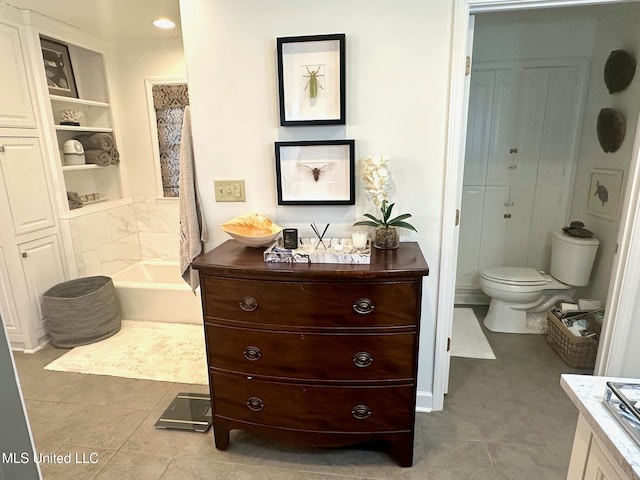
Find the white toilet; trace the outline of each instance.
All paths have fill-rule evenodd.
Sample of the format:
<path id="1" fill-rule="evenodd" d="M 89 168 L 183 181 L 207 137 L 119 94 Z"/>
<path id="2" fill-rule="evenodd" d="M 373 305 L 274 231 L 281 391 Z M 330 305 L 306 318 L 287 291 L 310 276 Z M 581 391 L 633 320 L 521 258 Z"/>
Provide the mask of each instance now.
<path id="1" fill-rule="evenodd" d="M 583 238 L 570 236 L 561 231 L 555 231 L 552 236 L 551 275 L 539 272 L 532 268 L 518 267 L 497 267 L 484 269 L 480 275 L 480 285 L 483 292 L 491 297 L 489 310 L 483 324 L 491 331 L 509 333 L 546 333 L 546 311 L 559 302 L 573 302 L 572 287 L 587 285 L 599 243 L 597 237 Z"/>

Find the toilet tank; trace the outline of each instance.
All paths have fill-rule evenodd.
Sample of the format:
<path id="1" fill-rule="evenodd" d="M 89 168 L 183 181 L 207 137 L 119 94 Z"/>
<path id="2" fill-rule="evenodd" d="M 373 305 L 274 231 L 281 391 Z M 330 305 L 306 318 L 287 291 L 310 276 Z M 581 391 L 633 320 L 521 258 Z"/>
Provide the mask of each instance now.
<path id="1" fill-rule="evenodd" d="M 598 239 L 594 237 L 588 238 L 581 238 L 569 236 L 562 231 L 554 231 L 552 237 L 551 265 L 550 272 L 553 277 L 566 284 L 573 286 L 583 286 L 588 285 L 592 268 L 599 243 Z"/>

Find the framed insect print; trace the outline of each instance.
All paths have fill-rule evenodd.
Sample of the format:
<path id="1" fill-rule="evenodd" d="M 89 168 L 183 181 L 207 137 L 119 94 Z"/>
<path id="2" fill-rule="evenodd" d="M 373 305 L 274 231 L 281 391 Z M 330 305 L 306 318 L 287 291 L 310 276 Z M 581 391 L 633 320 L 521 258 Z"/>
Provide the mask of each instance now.
<path id="1" fill-rule="evenodd" d="M 307 141 L 275 142 L 275 155 L 278 205 L 355 205 L 355 181 L 354 176 L 355 160 L 355 140 L 331 140 L 329 141 Z"/>
<path id="2" fill-rule="evenodd" d="M 323 125 L 345 125 L 345 34 L 321 35 L 277 38 L 277 51 L 279 90 L 280 124 L 284 126 Z"/>
<path id="3" fill-rule="evenodd" d="M 592 214 L 610 220 L 615 220 L 618 213 L 622 186 L 623 170 L 603 169 L 594 168 L 591 173 L 587 211 Z"/>

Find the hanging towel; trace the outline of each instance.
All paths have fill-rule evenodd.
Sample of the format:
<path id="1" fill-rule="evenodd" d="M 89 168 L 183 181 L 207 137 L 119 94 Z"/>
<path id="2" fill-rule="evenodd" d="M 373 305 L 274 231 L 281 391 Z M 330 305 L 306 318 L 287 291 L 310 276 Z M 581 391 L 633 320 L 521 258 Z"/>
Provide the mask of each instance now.
<path id="1" fill-rule="evenodd" d="M 103 150 L 109 152 L 115 147 L 115 143 L 112 135 L 108 133 L 95 133 L 91 134 L 76 136 L 75 139 L 79 141 L 83 146 L 85 150 L 93 150 L 91 149 Z"/>
<path id="2" fill-rule="evenodd" d="M 199 199 L 197 192 L 191 130 L 190 109 L 188 105 L 184 112 L 181 139 L 179 165 L 179 202 L 180 224 L 180 266 L 182 277 L 191 287 L 194 292 L 199 284 L 198 272 L 191 268 L 191 263 L 202 251 L 202 242 L 206 241 L 206 229 L 202 218 Z"/>

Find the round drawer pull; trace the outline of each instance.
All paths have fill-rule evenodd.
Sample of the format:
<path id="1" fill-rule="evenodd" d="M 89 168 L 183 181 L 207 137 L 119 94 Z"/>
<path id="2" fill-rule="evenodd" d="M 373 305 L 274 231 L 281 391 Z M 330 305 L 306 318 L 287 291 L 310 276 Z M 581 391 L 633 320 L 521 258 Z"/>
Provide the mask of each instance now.
<path id="1" fill-rule="evenodd" d="M 250 312 L 255 310 L 258 308 L 258 304 L 257 300 L 253 297 L 249 296 L 245 296 L 239 303 L 239 305 L 241 309 L 247 312 Z"/>
<path id="2" fill-rule="evenodd" d="M 259 348 L 255 346 L 248 346 L 244 349 L 243 353 L 244 357 L 248 360 L 252 361 L 256 361 L 260 359 L 262 355 L 262 354 Z"/>
<path id="3" fill-rule="evenodd" d="M 362 405 L 357 405 L 353 408 L 351 412 L 352 414 L 355 418 L 360 420 L 369 418 L 372 414 L 371 410 L 365 405 L 360 404 Z"/>
<path id="4" fill-rule="evenodd" d="M 357 367 L 364 368 L 370 366 L 373 362 L 373 357 L 370 353 L 366 352 L 357 352 L 353 357 L 353 362 Z"/>
<path id="5" fill-rule="evenodd" d="M 359 314 L 367 314 L 372 312 L 375 307 L 373 301 L 367 298 L 363 298 L 356 300 L 353 306 L 354 311 Z"/>
<path id="6" fill-rule="evenodd" d="M 253 411 L 260 411 L 265 407 L 264 403 L 260 398 L 256 397 L 251 397 L 247 400 L 246 404 L 249 409 Z"/>

